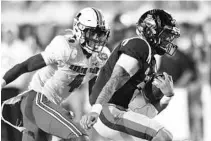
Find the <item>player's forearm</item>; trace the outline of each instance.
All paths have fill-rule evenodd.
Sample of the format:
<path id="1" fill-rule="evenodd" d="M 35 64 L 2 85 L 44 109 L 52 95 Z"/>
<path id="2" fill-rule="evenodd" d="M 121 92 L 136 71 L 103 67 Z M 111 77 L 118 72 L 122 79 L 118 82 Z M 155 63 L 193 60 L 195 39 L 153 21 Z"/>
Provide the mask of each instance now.
<path id="1" fill-rule="evenodd" d="M 25 64 L 18 64 L 16 65 L 6 72 L 4 76 L 3 77 L 4 81 L 5 79 L 6 84 L 8 84 L 17 78 L 22 74 L 26 72 L 27 70 L 25 66 L 23 65 Z"/>
<path id="2" fill-rule="evenodd" d="M 130 79 L 130 75 L 125 71 L 125 69 L 118 65 L 116 65 L 111 76 L 111 77 L 102 90 L 98 98 L 97 99 L 96 104 L 100 104 L 102 105 L 108 102 L 115 92 L 116 91 L 120 88 Z"/>
<path id="3" fill-rule="evenodd" d="M 45 66 L 45 63 L 41 55 L 39 54 L 37 55 L 36 55 L 19 64 L 16 65 L 6 72 L 4 76 L 3 77 L 3 81 L 5 81 L 5 84 L 3 86 L 7 84 L 8 84 L 13 81 L 21 75 L 27 72 L 35 71 L 36 70 L 40 68 Z"/>

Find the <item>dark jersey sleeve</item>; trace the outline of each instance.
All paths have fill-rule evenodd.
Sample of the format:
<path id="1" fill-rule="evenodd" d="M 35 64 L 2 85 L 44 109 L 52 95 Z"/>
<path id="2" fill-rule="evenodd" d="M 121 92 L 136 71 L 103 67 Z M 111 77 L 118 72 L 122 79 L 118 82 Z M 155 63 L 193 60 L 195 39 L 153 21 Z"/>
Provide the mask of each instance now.
<path id="1" fill-rule="evenodd" d="M 128 55 L 136 59 L 137 61 L 138 59 L 139 64 L 142 64 L 143 61 L 147 61 L 146 60 L 148 56 L 150 51 L 149 50 L 150 47 L 148 45 L 143 39 L 136 37 L 138 38 L 133 38 L 124 40 L 121 44 L 120 53 L 123 53 Z"/>
<path id="2" fill-rule="evenodd" d="M 41 54 L 36 54 L 38 55 L 35 55 L 31 57 L 25 61 L 21 63 L 14 66 L 14 67 L 7 71 L 3 77 L 3 78 L 6 82 L 6 84 L 8 84 L 13 81 L 21 75 L 25 73 L 37 70 L 45 66 L 46 66 L 45 62 Z"/>

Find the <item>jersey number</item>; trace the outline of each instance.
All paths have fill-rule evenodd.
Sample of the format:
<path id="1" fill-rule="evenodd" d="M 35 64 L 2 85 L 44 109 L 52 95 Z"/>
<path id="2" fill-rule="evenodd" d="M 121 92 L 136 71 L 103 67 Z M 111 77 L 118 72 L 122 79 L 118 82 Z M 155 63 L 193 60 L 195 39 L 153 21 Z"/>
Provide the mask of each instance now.
<path id="1" fill-rule="evenodd" d="M 68 85 L 70 88 L 69 92 L 71 92 L 76 88 L 78 88 L 81 84 L 83 80 L 85 75 L 82 75 L 80 74 L 76 76 L 72 82 Z"/>

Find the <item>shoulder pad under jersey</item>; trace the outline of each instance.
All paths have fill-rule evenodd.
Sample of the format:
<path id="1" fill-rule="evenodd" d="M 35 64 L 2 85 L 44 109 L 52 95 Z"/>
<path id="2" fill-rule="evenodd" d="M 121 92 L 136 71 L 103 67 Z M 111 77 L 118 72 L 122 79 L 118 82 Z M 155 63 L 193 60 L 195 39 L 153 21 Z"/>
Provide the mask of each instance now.
<path id="1" fill-rule="evenodd" d="M 76 41 L 76 39 L 72 30 L 70 29 L 68 29 L 64 31 L 63 35 L 68 42 L 69 43 L 71 44 L 72 42 L 74 44 Z"/>
<path id="2" fill-rule="evenodd" d="M 77 40 L 74 37 L 72 33 L 73 32 L 69 32 L 72 30 L 67 30 L 69 31 L 66 31 L 62 34 L 55 37 L 50 45 L 51 45 L 51 48 L 49 48 L 49 50 L 53 50 L 52 49 L 55 48 L 55 53 L 59 55 L 56 55 L 61 57 L 57 57 L 54 59 L 58 60 L 59 59 L 64 61 L 68 61 L 73 59 L 75 60 L 77 58 L 78 54 L 78 47 L 77 49 L 78 44 Z M 53 45 L 53 48 L 52 47 Z"/>
<path id="3" fill-rule="evenodd" d="M 79 42 L 77 41 L 75 36 L 74 35 L 73 31 L 70 29 L 66 30 L 65 29 L 64 35 L 63 35 L 68 44 L 70 49 L 72 50 L 70 56 L 71 59 L 77 60 L 78 57 L 80 58 L 81 56 L 80 55 L 78 56 L 79 49 L 78 46 L 79 46 Z"/>

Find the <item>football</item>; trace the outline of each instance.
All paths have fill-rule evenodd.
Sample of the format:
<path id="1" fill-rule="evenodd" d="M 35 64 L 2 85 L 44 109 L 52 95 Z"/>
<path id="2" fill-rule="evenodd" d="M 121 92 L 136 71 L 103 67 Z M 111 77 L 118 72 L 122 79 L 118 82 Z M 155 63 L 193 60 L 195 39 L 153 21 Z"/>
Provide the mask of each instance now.
<path id="1" fill-rule="evenodd" d="M 159 100 L 163 97 L 163 93 L 161 92 L 159 88 L 158 88 L 154 85 L 152 83 L 154 79 L 155 78 L 159 77 L 159 76 L 163 78 L 164 78 L 164 75 L 162 74 L 153 74 L 149 80 L 150 81 L 147 81 L 144 88 L 143 89 L 144 94 L 147 99 L 149 102 L 153 102 Z"/>

